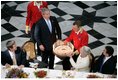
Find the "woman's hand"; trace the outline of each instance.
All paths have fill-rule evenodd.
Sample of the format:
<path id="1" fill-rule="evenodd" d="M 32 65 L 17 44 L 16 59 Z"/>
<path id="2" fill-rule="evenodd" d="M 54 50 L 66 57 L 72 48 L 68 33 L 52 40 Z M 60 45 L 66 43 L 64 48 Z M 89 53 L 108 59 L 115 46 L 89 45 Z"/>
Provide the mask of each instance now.
<path id="1" fill-rule="evenodd" d="M 43 45 L 40 45 L 39 47 L 41 51 L 44 51 L 45 49 Z"/>
<path id="2" fill-rule="evenodd" d="M 71 57 L 75 54 L 72 52 L 68 54 L 67 53 L 65 54 L 69 57 Z"/>
<path id="3" fill-rule="evenodd" d="M 80 54 L 78 51 L 79 50 L 77 50 L 72 53 L 77 55 Z"/>

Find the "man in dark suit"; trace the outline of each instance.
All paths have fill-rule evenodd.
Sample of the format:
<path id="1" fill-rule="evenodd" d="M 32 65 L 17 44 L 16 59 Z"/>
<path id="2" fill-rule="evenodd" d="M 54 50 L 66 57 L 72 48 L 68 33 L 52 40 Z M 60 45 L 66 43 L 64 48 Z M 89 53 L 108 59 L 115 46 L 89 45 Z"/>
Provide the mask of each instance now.
<path id="1" fill-rule="evenodd" d="M 6 46 L 8 50 L 5 51 L 1 53 L 1 61 L 2 65 L 4 65 L 8 67 L 9 66 L 13 65 L 17 65 L 22 68 L 23 67 L 27 65 L 26 57 L 26 53 L 23 52 L 20 47 L 17 47 L 15 41 L 13 40 L 11 40 L 7 42 L 6 45 Z"/>
<path id="2" fill-rule="evenodd" d="M 102 55 L 96 60 L 94 65 L 93 72 L 99 72 L 105 74 L 113 74 L 115 70 L 116 66 L 117 59 L 113 56 L 114 50 L 111 46 L 106 46 L 104 50 L 103 51 Z"/>
<path id="3" fill-rule="evenodd" d="M 35 38 L 39 46 L 39 48 L 42 52 L 42 62 L 47 63 L 49 65 L 49 69 L 53 69 L 54 63 L 54 56 L 52 48 L 53 43 L 58 39 L 61 39 L 61 30 L 57 21 L 55 17 L 50 16 L 50 10 L 46 8 L 42 8 L 41 13 L 42 11 L 42 16 L 43 16 L 37 23 L 35 27 Z M 49 61 L 48 63 L 48 59 L 49 57 Z"/>

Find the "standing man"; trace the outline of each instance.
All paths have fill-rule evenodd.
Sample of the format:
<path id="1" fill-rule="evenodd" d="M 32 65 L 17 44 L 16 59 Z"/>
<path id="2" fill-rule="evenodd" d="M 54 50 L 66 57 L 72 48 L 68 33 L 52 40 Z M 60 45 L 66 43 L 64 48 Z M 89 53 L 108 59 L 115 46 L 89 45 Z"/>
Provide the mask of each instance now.
<path id="1" fill-rule="evenodd" d="M 41 19 L 42 15 L 41 14 L 41 9 L 45 7 L 47 8 L 48 6 L 47 2 L 43 1 L 33 1 L 29 3 L 27 9 L 27 14 L 26 23 L 26 27 L 25 31 L 27 35 L 30 27 L 31 33 L 30 32 L 31 36 L 31 40 L 35 43 L 36 42 L 34 38 L 34 35 L 35 25 L 38 20 Z M 38 47 L 37 50 L 37 52 L 40 56 L 40 52 Z"/>
<path id="2" fill-rule="evenodd" d="M 56 42 L 57 39 L 61 39 L 61 30 L 58 23 L 56 18 L 51 16 L 50 15 L 50 10 L 47 8 L 42 8 L 42 10 L 41 10 L 43 18 L 40 19 L 37 23 L 35 27 L 35 37 L 37 44 L 38 42 L 39 48 L 42 52 L 42 60 L 43 62 L 48 64 L 49 65 L 49 69 L 53 69 L 54 63 L 54 56 L 52 47 L 54 42 Z M 48 60 L 49 57 L 49 62 Z"/>
<path id="3" fill-rule="evenodd" d="M 69 36 L 64 42 L 65 45 L 66 43 L 72 41 L 75 49 L 74 54 L 76 53 L 78 55 L 74 55 L 73 57 L 76 62 L 76 58 L 77 58 L 80 51 L 80 48 L 83 46 L 88 46 L 88 33 L 83 29 L 81 25 L 81 21 L 79 20 L 78 20 L 74 22 L 72 28 L 72 30 Z M 63 60 L 62 65 L 63 63 L 63 69 L 66 70 L 70 70 L 71 67 L 70 66 L 69 57 L 67 57 Z M 68 66 L 67 67 L 67 65 L 68 65 Z"/>

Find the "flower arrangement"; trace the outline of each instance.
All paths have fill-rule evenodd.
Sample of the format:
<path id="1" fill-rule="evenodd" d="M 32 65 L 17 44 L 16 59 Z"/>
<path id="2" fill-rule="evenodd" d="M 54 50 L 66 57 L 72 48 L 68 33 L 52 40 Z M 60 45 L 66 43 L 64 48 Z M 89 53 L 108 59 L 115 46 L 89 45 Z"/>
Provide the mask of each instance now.
<path id="1" fill-rule="evenodd" d="M 94 74 L 91 74 L 86 77 L 88 78 L 102 78 Z"/>
<path id="2" fill-rule="evenodd" d="M 47 71 L 41 70 L 40 71 L 34 72 L 35 76 L 39 78 L 43 78 L 47 75 Z"/>
<path id="3" fill-rule="evenodd" d="M 74 78 L 75 74 L 76 73 L 71 71 L 67 70 L 69 71 L 64 71 L 62 72 L 62 76 L 65 78 Z"/>
<path id="4" fill-rule="evenodd" d="M 6 78 L 28 78 L 28 74 L 23 71 L 23 70 L 17 68 L 13 68 L 9 71 L 8 72 L 6 75 Z"/>

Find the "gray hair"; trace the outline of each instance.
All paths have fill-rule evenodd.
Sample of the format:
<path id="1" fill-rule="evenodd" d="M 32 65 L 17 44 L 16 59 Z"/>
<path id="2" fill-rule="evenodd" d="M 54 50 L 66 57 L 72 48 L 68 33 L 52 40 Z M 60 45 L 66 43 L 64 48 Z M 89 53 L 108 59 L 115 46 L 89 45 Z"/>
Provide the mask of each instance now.
<path id="1" fill-rule="evenodd" d="M 84 46 L 82 47 L 84 51 L 88 54 L 92 53 L 91 52 L 91 50 L 88 46 Z"/>
<path id="2" fill-rule="evenodd" d="M 7 49 L 8 49 L 12 48 L 15 43 L 15 41 L 13 40 L 9 40 L 11 41 L 7 41 L 6 45 Z"/>
<path id="3" fill-rule="evenodd" d="M 46 11 L 51 11 L 47 8 L 42 8 L 41 11 L 43 15 L 45 12 Z"/>

